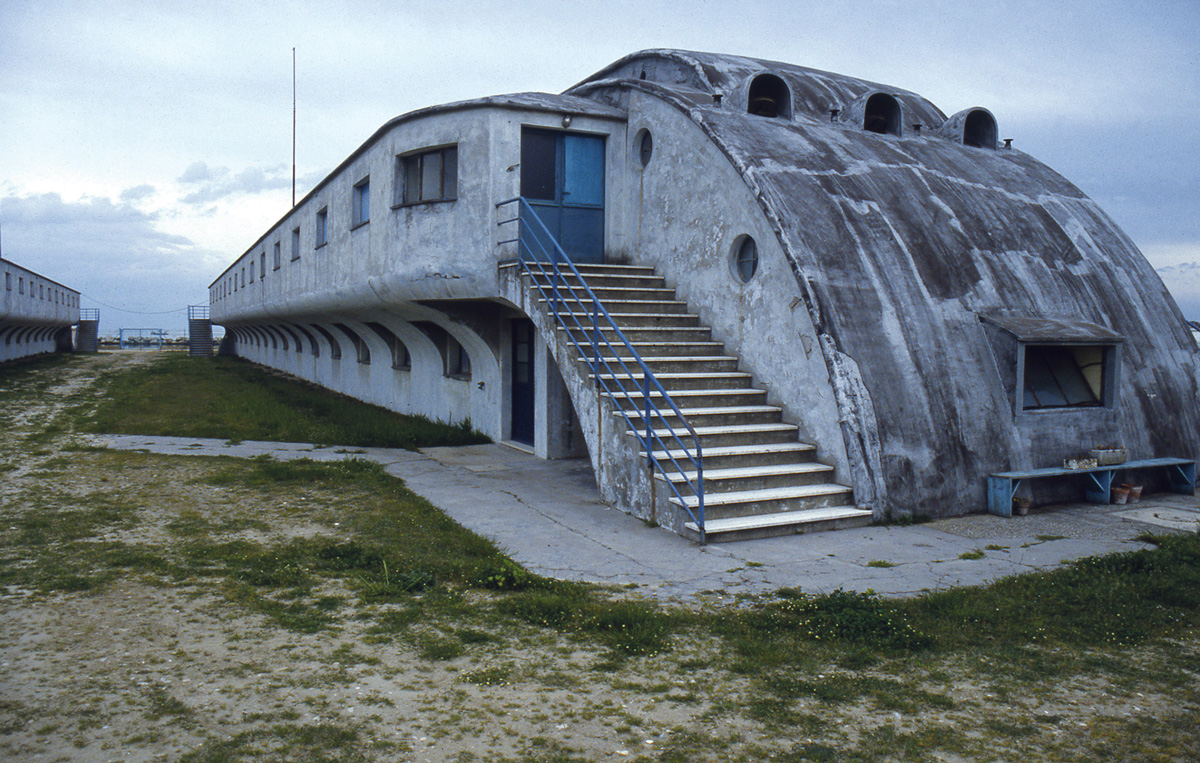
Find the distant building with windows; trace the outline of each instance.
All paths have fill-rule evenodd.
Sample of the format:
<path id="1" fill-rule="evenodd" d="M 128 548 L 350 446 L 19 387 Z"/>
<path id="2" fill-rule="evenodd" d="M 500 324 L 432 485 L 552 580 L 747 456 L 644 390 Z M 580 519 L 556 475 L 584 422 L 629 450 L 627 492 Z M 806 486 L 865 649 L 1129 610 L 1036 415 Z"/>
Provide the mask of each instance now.
<path id="1" fill-rule="evenodd" d="M 0 363 L 38 354 L 73 351 L 72 326 L 79 321 L 79 293 L 5 259 L 0 258 L 0 271 L 3 275 L 3 285 L 0 291 Z"/>
<path id="2" fill-rule="evenodd" d="M 385 123 L 209 286 L 213 321 L 226 326 L 226 351 L 394 410 L 471 424 L 496 439 L 522 444 L 543 458 L 588 454 L 604 497 L 617 506 L 691 537 L 744 538 L 924 514 L 941 516 L 983 511 L 988 473 L 1055 466 L 1094 447 L 1124 447 L 1132 458 L 1195 457 L 1200 449 L 1196 341 L 1160 279 L 1121 229 L 1075 186 L 1001 137 L 993 114 L 975 106 L 949 116 L 915 93 L 846 76 L 736 56 L 655 49 L 629 55 L 559 95 L 525 92 L 436 106 Z M 1067 497 L 1077 486 L 1061 480 L 1040 497 Z"/>

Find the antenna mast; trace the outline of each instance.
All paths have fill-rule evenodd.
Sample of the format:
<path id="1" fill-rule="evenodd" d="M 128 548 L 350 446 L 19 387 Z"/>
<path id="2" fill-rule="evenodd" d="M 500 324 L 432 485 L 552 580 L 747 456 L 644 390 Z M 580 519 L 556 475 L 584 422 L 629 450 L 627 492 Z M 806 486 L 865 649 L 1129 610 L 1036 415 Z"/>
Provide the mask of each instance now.
<path id="1" fill-rule="evenodd" d="M 293 140 L 292 153 L 292 206 L 294 209 L 296 202 L 296 60 L 295 47 L 293 47 L 293 125 L 292 136 Z"/>

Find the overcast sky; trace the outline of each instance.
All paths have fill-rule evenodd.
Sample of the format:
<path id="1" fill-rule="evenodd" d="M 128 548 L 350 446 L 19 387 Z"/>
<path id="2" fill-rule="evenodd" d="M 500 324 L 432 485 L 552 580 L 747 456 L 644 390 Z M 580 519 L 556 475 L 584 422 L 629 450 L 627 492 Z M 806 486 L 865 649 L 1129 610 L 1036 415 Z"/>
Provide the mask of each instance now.
<path id="1" fill-rule="evenodd" d="M 560 92 L 628 52 L 656 46 L 749 55 L 833 71 L 917 91 L 949 114 L 971 106 L 987 106 L 998 118 L 1002 136 L 1057 170 L 1099 202 L 1147 255 L 1191 319 L 1200 319 L 1200 6 L 1198 0 L 933 1 L 673 0 L 539 0 L 408 2 L 179 2 L 175 0 L 1 0 L 0 7 L 0 226 L 4 257 L 83 292 L 82 306 L 100 308 L 104 333 L 123 327 L 160 327 L 183 332 L 185 305 L 207 303 L 207 285 L 288 209 L 291 199 L 292 47 L 296 48 L 298 85 L 298 198 L 391 117 L 425 106 L 478 96 L 521 91 Z"/>

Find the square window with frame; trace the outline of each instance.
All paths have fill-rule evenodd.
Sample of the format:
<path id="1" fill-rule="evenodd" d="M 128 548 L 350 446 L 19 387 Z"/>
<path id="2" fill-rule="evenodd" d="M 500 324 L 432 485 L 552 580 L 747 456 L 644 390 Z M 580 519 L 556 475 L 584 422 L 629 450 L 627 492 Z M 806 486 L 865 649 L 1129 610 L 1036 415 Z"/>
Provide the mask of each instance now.
<path id="1" fill-rule="evenodd" d="M 354 185 L 352 193 L 352 227 L 357 227 L 369 223 L 370 213 L 370 188 L 369 175 Z"/>
<path id="2" fill-rule="evenodd" d="M 1117 344 L 1028 344 L 1022 343 L 1021 351 L 1022 376 L 1020 410 L 1027 411 L 1068 408 L 1111 407 L 1114 401 Z"/>
<path id="3" fill-rule="evenodd" d="M 457 145 L 436 148 L 396 156 L 396 206 L 440 201 L 450 201 L 457 198 Z"/>

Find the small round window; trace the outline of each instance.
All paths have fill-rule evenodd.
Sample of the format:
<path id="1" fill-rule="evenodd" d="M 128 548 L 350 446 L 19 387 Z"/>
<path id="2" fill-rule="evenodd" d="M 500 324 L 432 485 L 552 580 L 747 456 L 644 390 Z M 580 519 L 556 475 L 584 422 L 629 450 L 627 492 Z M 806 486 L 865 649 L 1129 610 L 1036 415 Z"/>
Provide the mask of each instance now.
<path id="1" fill-rule="evenodd" d="M 735 243 L 731 255 L 731 266 L 736 277 L 744 283 L 750 281 L 756 273 L 758 265 L 758 254 L 756 242 L 749 236 L 741 236 Z"/>
<path id="2" fill-rule="evenodd" d="M 639 132 L 636 142 L 638 157 L 641 167 L 646 167 L 650 162 L 653 152 L 653 141 L 652 136 L 649 130 L 644 129 Z"/>

